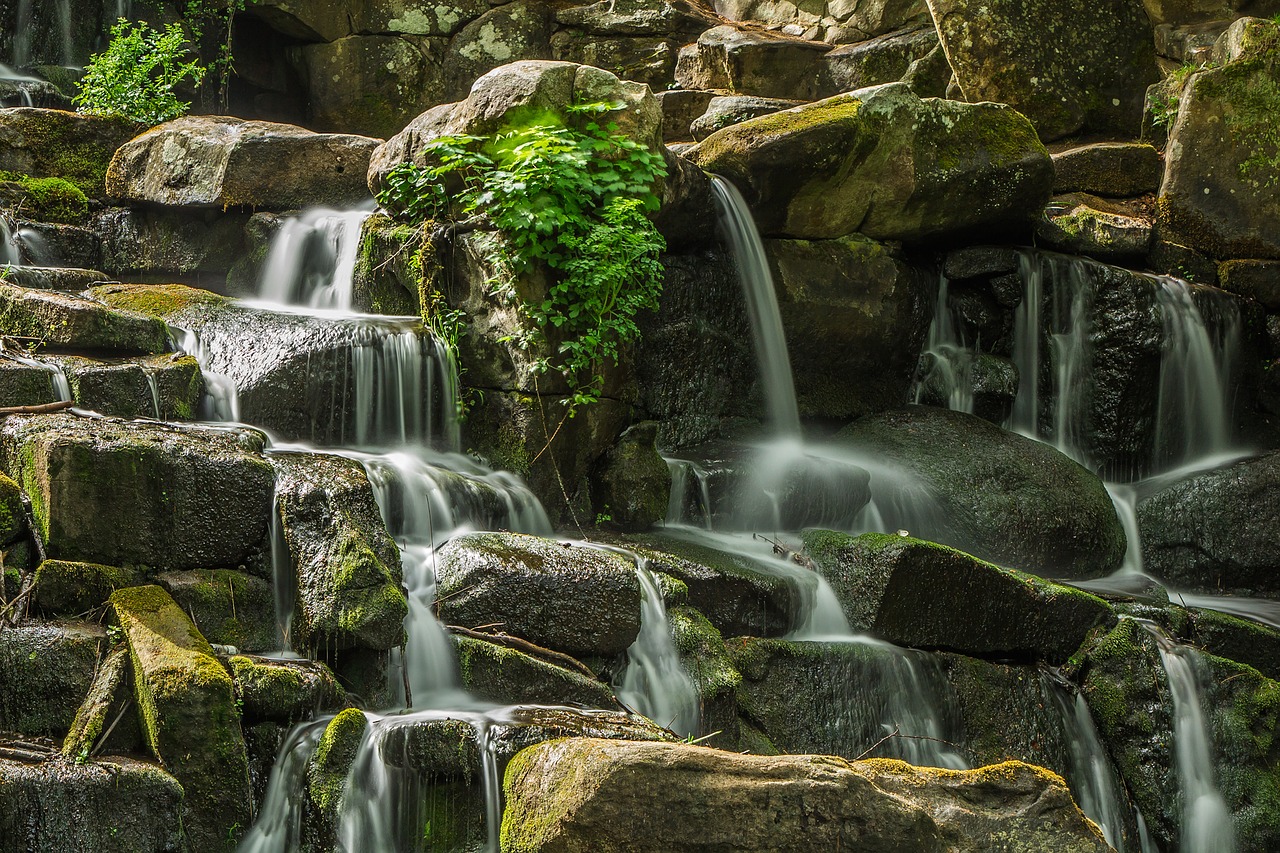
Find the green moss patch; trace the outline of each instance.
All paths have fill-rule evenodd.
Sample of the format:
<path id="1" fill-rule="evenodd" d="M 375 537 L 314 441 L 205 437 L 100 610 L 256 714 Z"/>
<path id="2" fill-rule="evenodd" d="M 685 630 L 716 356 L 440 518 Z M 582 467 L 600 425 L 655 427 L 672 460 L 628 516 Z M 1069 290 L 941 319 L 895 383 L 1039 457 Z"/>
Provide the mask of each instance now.
<path id="1" fill-rule="evenodd" d="M 15 209 L 22 217 L 39 221 L 68 224 L 77 224 L 83 220 L 88 210 L 88 200 L 84 192 L 72 183 L 57 177 L 39 178 L 7 171 L 0 171 L 0 201 L 7 207 Z"/>

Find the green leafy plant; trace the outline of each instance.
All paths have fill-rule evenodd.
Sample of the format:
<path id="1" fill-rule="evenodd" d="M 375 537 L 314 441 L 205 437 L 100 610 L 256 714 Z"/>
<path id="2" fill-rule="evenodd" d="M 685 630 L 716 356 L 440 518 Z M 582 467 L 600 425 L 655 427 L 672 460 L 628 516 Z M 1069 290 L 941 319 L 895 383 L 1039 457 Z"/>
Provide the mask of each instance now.
<path id="1" fill-rule="evenodd" d="M 174 90 L 186 80 L 198 86 L 206 70 L 196 59 L 189 59 L 190 47 L 182 27 L 174 22 L 157 32 L 144 23 L 132 24 L 122 18 L 112 27 L 110 43 L 104 51 L 91 57 L 73 100 L 79 112 L 91 115 L 122 116 L 144 124 L 154 125 L 185 115 L 191 104 L 178 98 Z"/>
<path id="2" fill-rule="evenodd" d="M 1153 124 L 1158 127 L 1171 127 L 1177 117 L 1180 106 L 1182 91 L 1191 74 L 1210 66 L 1185 63 L 1168 75 L 1160 88 L 1153 93 L 1149 107 Z"/>
<path id="3" fill-rule="evenodd" d="M 642 309 L 655 308 L 662 286 L 662 269 L 658 259 L 666 244 L 646 214 L 660 206 L 655 190 L 666 171 L 661 155 L 618 132 L 616 124 L 600 122 L 601 116 L 622 106 L 611 102 L 571 106 L 570 114 L 582 127 L 546 120 L 511 128 L 488 140 L 471 136 L 440 137 L 425 146 L 423 159 L 430 165 L 404 163 L 390 170 L 378 202 L 410 221 L 478 216 L 491 223 L 498 234 L 485 244 L 495 275 L 489 283 L 494 292 L 517 306 L 530 323 L 529 330 L 512 339 L 523 348 L 552 344 L 557 352 L 534 363 L 537 371 L 556 370 L 566 378 L 571 394 L 565 399 L 570 417 L 580 406 L 597 401 L 603 391 L 605 364 L 618 362 L 622 347 L 640 337 L 635 318 Z M 515 285 L 522 275 L 540 267 L 550 270 L 552 280 L 545 297 L 536 301 L 522 300 Z"/>

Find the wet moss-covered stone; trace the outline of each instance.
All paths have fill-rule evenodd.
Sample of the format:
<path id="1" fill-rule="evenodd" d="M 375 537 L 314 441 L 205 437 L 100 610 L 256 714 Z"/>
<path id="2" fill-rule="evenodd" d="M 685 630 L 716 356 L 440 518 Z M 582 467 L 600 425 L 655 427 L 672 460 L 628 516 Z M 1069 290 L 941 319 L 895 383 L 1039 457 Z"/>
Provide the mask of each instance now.
<path id="1" fill-rule="evenodd" d="M 161 353 L 169 351 L 168 332 L 162 322 L 127 311 L 112 309 L 85 298 L 47 291 L 29 290 L 0 281 L 0 333 L 57 347 L 73 347 L 77 349 L 132 353 Z"/>
<path id="2" fill-rule="evenodd" d="M 46 560 L 37 569 L 31 598 L 38 609 L 47 615 L 72 616 L 87 613 L 105 604 L 114 590 L 144 584 L 146 574 L 134 568 L 125 568 L 92 563 Z"/>
<path id="3" fill-rule="evenodd" d="M 223 305 L 229 302 L 227 298 L 206 290 L 179 284 L 107 284 L 90 290 L 90 294 L 94 299 L 117 308 L 164 320 L 196 306 L 207 305 Z"/>
<path id="4" fill-rule="evenodd" d="M 1107 204 L 1101 200 L 1084 194 L 1075 194 L 1053 198 L 1036 226 L 1036 234 L 1045 245 L 1074 255 L 1084 255 L 1102 260 L 1118 262 L 1125 261 L 1134 262 L 1147 256 L 1153 240 L 1153 224 L 1149 218 L 1132 215 L 1133 211 Z"/>
<path id="5" fill-rule="evenodd" d="M 1196 646 L 1215 656 L 1238 662 L 1254 668 L 1267 678 L 1280 679 L 1280 629 L 1247 619 L 1211 610 L 1195 609 L 1191 611 L 1191 635 Z"/>
<path id="6" fill-rule="evenodd" d="M 69 758 L 85 760 L 98 743 L 111 722 L 113 714 L 120 714 L 129 700 L 130 680 L 130 659 L 127 644 L 117 644 L 104 657 L 94 676 L 93 682 L 63 741 L 62 753 Z"/>
<path id="7" fill-rule="evenodd" d="M 92 682 L 100 652 L 106 646 L 106 633 L 95 623 L 69 622 L 30 622 L 0 631 L 0 729 L 29 735 L 60 737 L 66 732 Z"/>
<path id="8" fill-rule="evenodd" d="M 928 0 L 946 54 L 965 100 L 1005 102 L 1031 119 L 1042 140 L 1058 139 L 1083 128 L 1134 137 L 1139 131 L 1146 87 L 1159 79 L 1150 28 L 1141 0 L 1110 3 L 1103 9 L 1085 0 L 1049 1 L 996 0 L 980 7 L 957 0 Z"/>
<path id="9" fill-rule="evenodd" d="M 903 646 L 946 650 L 1001 659 L 1036 659 L 1059 665 L 1069 659 L 1093 630 L 1114 624 L 1115 616 L 1105 601 L 1087 593 L 1019 572 L 1007 570 L 947 547 L 909 537 L 871 533 L 856 537 L 839 532 L 807 531 L 803 538 L 805 551 L 831 583 L 851 625 Z"/>
<path id="10" fill-rule="evenodd" d="M 65 111 L 13 107 L 0 116 L 0 169 L 23 173 L 39 177 L 59 177 L 71 182 L 91 198 L 105 198 L 105 175 L 112 156 L 119 147 L 138 133 L 141 128 L 126 119 L 87 116 Z"/>
<path id="11" fill-rule="evenodd" d="M 146 745 L 184 787 L 183 824 L 192 845 L 208 851 L 233 850 L 240 832 L 249 826 L 251 809 L 247 761 L 232 679 L 185 613 L 164 590 L 154 585 L 116 591 L 111 598 L 112 609 L 128 644 L 133 665 L 134 690 Z"/>
<path id="12" fill-rule="evenodd" d="M 920 101 L 905 84 L 895 83 L 847 94 L 748 121 L 722 130 L 702 142 L 690 156 L 704 169 L 724 176 L 743 190 L 762 234 L 812 239 L 840 237 L 857 232 L 876 239 L 913 241 L 977 230 L 1022 229 L 1043 206 L 1052 184 L 1052 163 L 1028 121 L 1009 107 L 990 103 L 968 105 L 942 100 Z"/>
<path id="13" fill-rule="evenodd" d="M 593 505 L 602 526 L 634 531 L 648 529 L 665 518 L 670 492 L 670 472 L 665 461 L 656 450 L 657 426 L 656 422 L 645 422 L 629 428 L 605 457 L 601 468 L 592 481 Z"/>
<path id="14" fill-rule="evenodd" d="M 234 655 L 227 660 L 245 718 L 254 721 L 271 721 L 287 724 L 308 718 L 319 713 L 335 711 L 345 704 L 346 695 L 329 668 L 320 662 L 305 660 L 275 659 L 244 655 Z"/>
<path id="15" fill-rule="evenodd" d="M 505 632 L 551 649 L 577 655 L 616 655 L 629 647 L 639 633 L 640 589 L 633 561 L 617 553 L 523 534 L 491 533 L 456 537 L 437 552 L 439 617 L 447 623 L 468 627 L 499 624 Z"/>
<path id="16" fill-rule="evenodd" d="M 0 359 L 0 406 L 27 406 L 45 404 L 57 401 L 58 397 L 53 386 L 51 371 L 35 365 L 21 363 L 10 359 Z"/>
<path id="17" fill-rule="evenodd" d="M 699 736 L 706 736 L 708 745 L 730 748 L 740 742 L 741 738 L 737 714 L 736 692 L 743 678 L 729 657 L 722 634 L 702 614 L 692 607 L 680 606 L 669 609 L 667 614 L 675 646 L 682 667 L 692 679 L 699 698 Z"/>
<path id="18" fill-rule="evenodd" d="M 322 816 L 331 822 L 336 819 L 340 805 L 347 773 L 356 756 L 368 725 L 368 720 L 363 712 L 354 708 L 347 708 L 339 713 L 330 721 L 320 738 L 307 769 L 307 787 L 309 800 Z"/>
<path id="19" fill-rule="evenodd" d="M 1046 577 L 1078 578 L 1103 576 L 1119 566 L 1125 550 L 1125 536 L 1109 496 L 1099 478 L 1058 451 L 964 413 L 912 406 L 861 419 L 839 433 L 841 443 L 903 473 L 900 485 L 925 491 L 932 500 L 932 510 L 899 521 L 915 535 L 958 548 L 981 559 Z"/>
<path id="20" fill-rule="evenodd" d="M 131 418 L 146 417 L 161 420 L 191 419 L 198 407 L 204 386 L 197 359 L 187 354 L 173 353 L 126 361 L 89 359 L 81 356 L 63 356 L 52 359 L 62 368 L 77 406 L 114 417 Z"/>
<path id="21" fill-rule="evenodd" d="M 323 644 L 330 648 L 361 647 L 380 651 L 403 643 L 403 622 L 409 605 L 400 587 L 401 571 L 399 551 L 388 533 L 362 466 L 354 461 L 330 455 L 293 454 L 272 458 L 277 472 L 276 506 L 296 583 L 292 644 L 298 648 Z"/>
<path id="22" fill-rule="evenodd" d="M 261 446 L 256 436 L 135 421 L 81 418 L 68 414 L 8 417 L 0 437 L 6 467 L 31 498 L 34 517 L 50 558 L 174 570 L 245 565 L 261 553 L 266 535 L 273 479 L 270 465 L 255 453 Z"/>
<path id="23" fill-rule="evenodd" d="M 163 587 L 192 619 L 203 636 L 211 643 L 248 651 L 275 651 L 278 645 L 274 596 L 271 584 L 263 579 L 238 571 L 221 569 L 168 572 L 157 575 L 154 582 Z"/>
<path id="24" fill-rule="evenodd" d="M 81 222 L 88 211 L 88 200 L 84 192 L 70 182 L 58 177 L 37 178 L 14 172 L 0 171 L 0 204 L 9 209 L 20 210 L 25 217 L 46 222 L 73 224 Z"/>
<path id="25" fill-rule="evenodd" d="M 230 269 L 245 253 L 245 228 L 250 215 L 245 212 L 140 205 L 140 206 L 106 208 L 91 216 L 92 228 L 100 235 L 101 255 L 97 262 L 105 272 L 117 277 L 135 277 L 163 281 L 183 280 L 221 287 Z"/>
<path id="26" fill-rule="evenodd" d="M 17 483 L 7 476 L 0 474 L 0 544 L 8 544 L 18 539 L 27 528 L 27 519 L 21 490 Z"/>
<path id="27" fill-rule="evenodd" d="M 419 315 L 425 303 L 421 291 L 426 284 L 424 267 L 427 238 L 423 228 L 400 224 L 384 214 L 376 213 L 363 221 L 353 276 L 353 299 L 356 306 L 374 313 L 394 315 Z"/>
<path id="28" fill-rule="evenodd" d="M 501 645 L 467 637 L 459 636 L 454 638 L 463 687 L 481 699 L 505 704 L 578 705 L 585 707 L 615 709 L 620 707 L 609 687 L 578 672 Z"/>
<path id="29" fill-rule="evenodd" d="M 96 853 L 167 853 L 187 849 L 182 816 L 183 786 L 156 764 L 115 756 L 81 764 L 52 752 L 46 759 L 34 762 L 0 758 L 0 850 L 4 853 L 30 853 L 34 851 L 92 851 Z"/>

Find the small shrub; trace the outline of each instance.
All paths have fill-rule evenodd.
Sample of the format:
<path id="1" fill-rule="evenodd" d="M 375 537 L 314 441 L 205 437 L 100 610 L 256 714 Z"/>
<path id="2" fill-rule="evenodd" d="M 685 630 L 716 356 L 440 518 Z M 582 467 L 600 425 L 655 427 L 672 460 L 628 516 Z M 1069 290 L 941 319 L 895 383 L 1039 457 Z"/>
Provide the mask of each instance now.
<path id="1" fill-rule="evenodd" d="M 122 116 L 144 124 L 154 125 L 185 115 L 191 104 L 179 99 L 174 91 L 185 81 L 196 87 L 204 77 L 205 69 L 196 58 L 182 61 L 191 55 L 190 47 L 181 25 L 173 22 L 157 33 L 145 23 L 131 24 L 122 18 L 112 28 L 110 42 L 106 50 L 91 57 L 73 101 L 79 112 L 90 115 Z"/>

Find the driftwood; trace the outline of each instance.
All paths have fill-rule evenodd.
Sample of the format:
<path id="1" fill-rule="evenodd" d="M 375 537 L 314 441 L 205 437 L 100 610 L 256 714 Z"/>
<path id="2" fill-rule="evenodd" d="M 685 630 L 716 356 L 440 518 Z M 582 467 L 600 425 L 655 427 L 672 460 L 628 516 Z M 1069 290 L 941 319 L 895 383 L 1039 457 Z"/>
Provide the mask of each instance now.
<path id="1" fill-rule="evenodd" d="M 594 672 L 580 661 L 566 654 L 542 647 L 523 639 L 504 633 L 487 633 L 459 626 L 450 625 L 446 627 L 450 632 L 471 638 L 490 642 L 530 654 L 576 671 L 593 680 L 598 680 Z"/>
<path id="2" fill-rule="evenodd" d="M 66 410 L 71 408 L 75 405 L 73 401 L 60 401 L 51 403 L 26 406 L 0 407 L 0 416 L 19 414 L 36 414 L 51 413 Z"/>

